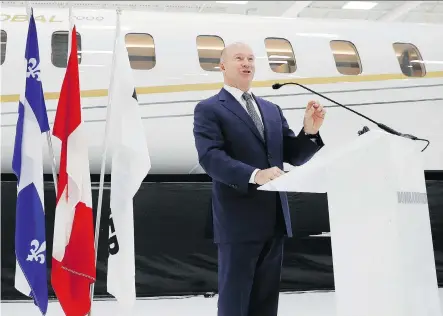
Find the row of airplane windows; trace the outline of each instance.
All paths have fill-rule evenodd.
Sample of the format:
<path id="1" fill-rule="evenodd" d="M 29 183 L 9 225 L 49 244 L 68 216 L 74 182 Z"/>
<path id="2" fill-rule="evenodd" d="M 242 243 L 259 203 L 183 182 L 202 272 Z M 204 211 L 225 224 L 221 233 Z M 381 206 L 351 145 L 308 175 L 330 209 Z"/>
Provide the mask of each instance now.
<path id="1" fill-rule="evenodd" d="M 131 67 L 140 70 L 148 70 L 154 68 L 156 64 L 155 46 L 153 37 L 145 33 L 128 33 L 125 37 L 126 46 L 128 51 Z M 297 66 L 291 43 L 283 38 L 265 38 L 265 44 L 270 68 L 276 73 L 295 73 Z M 359 75 L 362 71 L 362 66 L 357 49 L 352 42 L 340 40 L 331 40 L 330 45 L 338 72 L 344 75 Z M 219 71 L 219 64 L 221 53 L 225 45 L 223 39 L 217 36 L 209 35 L 199 35 L 196 40 L 200 66 L 204 71 Z M 414 77 L 420 77 L 425 76 L 426 72 L 420 53 L 415 45 L 408 43 L 393 43 L 393 50 L 398 60 L 400 69 L 405 76 Z M 55 67 L 63 68 L 67 67 L 68 31 L 57 31 L 52 34 L 51 45 L 51 61 Z M 6 56 L 7 33 L 1 29 L 1 56 L 0 65 L 4 63 Z M 82 55 L 81 35 L 77 32 L 77 48 L 79 52 L 79 62 L 81 65 Z"/>

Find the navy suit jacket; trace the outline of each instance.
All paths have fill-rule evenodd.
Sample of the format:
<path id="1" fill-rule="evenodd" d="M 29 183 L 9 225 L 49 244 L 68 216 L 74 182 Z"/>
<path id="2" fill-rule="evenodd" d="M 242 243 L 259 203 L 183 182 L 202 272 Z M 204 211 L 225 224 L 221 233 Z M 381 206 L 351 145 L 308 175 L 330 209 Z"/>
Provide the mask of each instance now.
<path id="1" fill-rule="evenodd" d="M 228 91 L 222 89 L 218 94 L 197 104 L 194 111 L 194 127 L 193 131 L 200 164 L 213 181 L 212 186 L 212 204 L 215 243 L 262 241 L 272 237 L 276 234 L 278 212 L 283 212 L 285 231 L 288 237 L 292 237 L 292 232 L 290 215 L 286 192 L 257 191 L 258 185 L 249 183 L 252 172 L 257 168 L 264 169 L 276 166 L 283 170 L 283 161 L 295 166 L 304 164 L 322 147 L 323 143 L 318 133 L 316 143 L 301 131 L 297 137 L 290 128 L 279 106 L 263 99 L 254 96 L 263 120 L 266 140 L 262 139 L 257 129 L 248 113 Z"/>

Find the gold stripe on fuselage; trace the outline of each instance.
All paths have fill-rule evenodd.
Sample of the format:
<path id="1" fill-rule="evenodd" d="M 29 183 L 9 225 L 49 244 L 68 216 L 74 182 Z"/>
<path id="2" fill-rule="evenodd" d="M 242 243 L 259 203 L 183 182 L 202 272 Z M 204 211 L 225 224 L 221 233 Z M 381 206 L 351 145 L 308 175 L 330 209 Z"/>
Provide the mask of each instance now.
<path id="1" fill-rule="evenodd" d="M 443 71 L 437 71 L 433 72 L 429 72 L 423 77 L 408 77 L 402 74 L 383 74 L 369 75 L 347 76 L 323 77 L 275 80 L 253 81 L 252 86 L 255 87 L 269 87 L 276 82 L 282 83 L 294 81 L 301 84 L 325 84 L 351 82 L 358 82 L 381 81 L 407 79 L 418 79 L 422 78 L 426 79 L 433 78 L 439 78 L 443 77 Z M 194 91 L 217 90 L 221 89 L 223 85 L 222 81 L 217 83 L 203 83 L 191 84 L 171 85 L 157 86 L 137 87 L 136 91 L 138 95 L 146 94 L 184 92 Z M 108 95 L 108 89 L 97 89 L 95 90 L 81 90 L 81 97 L 85 98 L 104 97 Z M 0 100 L 2 103 L 7 102 L 18 102 L 20 97 L 18 94 L 13 94 L 9 95 L 1 95 Z M 59 92 L 46 92 L 44 94 L 46 100 L 51 100 L 58 99 L 60 94 Z"/>

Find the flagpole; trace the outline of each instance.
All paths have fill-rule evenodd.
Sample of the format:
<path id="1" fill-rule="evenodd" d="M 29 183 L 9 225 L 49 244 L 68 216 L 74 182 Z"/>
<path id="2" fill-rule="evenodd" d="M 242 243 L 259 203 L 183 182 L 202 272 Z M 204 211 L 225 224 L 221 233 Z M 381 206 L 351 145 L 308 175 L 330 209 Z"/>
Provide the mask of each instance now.
<path id="1" fill-rule="evenodd" d="M 51 163 L 55 192 L 56 198 L 57 196 L 57 190 L 58 186 L 57 184 L 58 180 L 57 179 L 56 162 L 51 139 L 50 131 L 46 131 L 47 142 L 48 144 L 49 155 L 51 159 Z M 33 12 L 31 5 L 29 1 L 26 1 L 26 8 L 28 20 L 30 20 L 31 16 Z"/>
<path id="2" fill-rule="evenodd" d="M 67 59 L 67 65 L 69 58 L 71 49 L 72 27 L 72 3 L 70 2 L 68 2 L 68 6 L 69 16 L 68 21 L 69 25 L 68 32 L 68 42 Z"/>
<path id="3" fill-rule="evenodd" d="M 52 159 L 51 164 L 53 176 L 53 180 L 55 188 L 55 194 L 57 198 L 58 179 L 57 176 L 56 161 L 53 149 L 52 142 L 51 138 L 50 131 L 47 131 L 46 133 L 48 146 L 49 150 L 49 154 Z"/>
<path id="4" fill-rule="evenodd" d="M 104 180 L 106 161 L 107 150 L 108 144 L 109 122 L 111 115 L 111 99 L 114 79 L 115 71 L 115 60 L 116 46 L 120 32 L 120 19 L 121 11 L 119 7 L 116 11 L 116 30 L 115 35 L 111 74 L 110 82 L 108 92 L 108 97 L 107 116 L 105 126 L 105 133 L 103 145 L 103 152 L 102 157 L 100 178 L 99 191 L 97 210 L 96 220 L 95 239 L 95 262 L 97 263 L 98 242 L 99 240 L 100 223 L 102 207 L 103 194 L 104 184 Z M 95 283 L 92 283 L 90 295 L 91 299 L 91 307 L 90 311 L 88 315 L 91 316 L 92 314 L 92 306 L 93 302 L 94 290 Z"/>

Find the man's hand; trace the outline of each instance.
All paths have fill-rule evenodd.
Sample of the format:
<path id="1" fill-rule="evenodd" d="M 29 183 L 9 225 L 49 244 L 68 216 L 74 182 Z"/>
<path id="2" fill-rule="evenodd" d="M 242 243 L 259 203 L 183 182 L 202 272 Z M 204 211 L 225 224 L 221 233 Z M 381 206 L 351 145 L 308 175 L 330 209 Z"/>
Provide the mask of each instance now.
<path id="1" fill-rule="evenodd" d="M 284 171 L 281 170 L 277 167 L 273 167 L 267 169 L 261 170 L 256 173 L 255 178 L 254 180 L 256 184 L 262 185 L 274 179 L 275 179 L 284 174 Z"/>
<path id="2" fill-rule="evenodd" d="M 315 101 L 310 101 L 307 106 L 306 109 L 304 117 L 304 131 L 309 134 L 317 134 L 320 128 L 323 123 L 326 111 L 325 110 L 322 105 Z"/>

